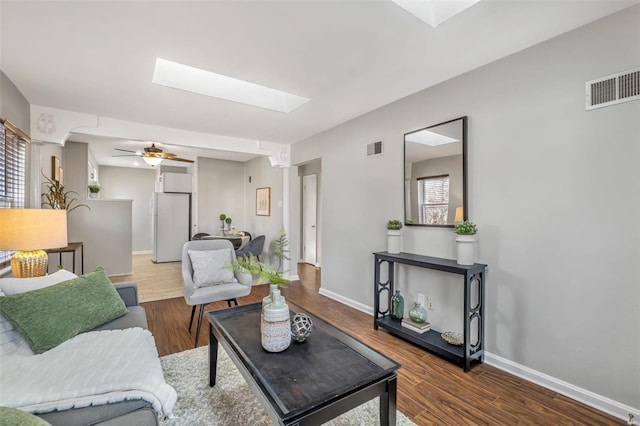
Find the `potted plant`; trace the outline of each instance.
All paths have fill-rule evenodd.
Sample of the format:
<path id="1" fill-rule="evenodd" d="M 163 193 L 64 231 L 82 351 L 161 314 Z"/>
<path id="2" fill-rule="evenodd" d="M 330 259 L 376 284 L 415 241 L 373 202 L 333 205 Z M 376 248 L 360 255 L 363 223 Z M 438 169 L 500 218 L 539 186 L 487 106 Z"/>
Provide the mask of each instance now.
<path id="1" fill-rule="evenodd" d="M 475 244 L 476 240 L 475 235 L 477 232 L 477 225 L 469 221 L 465 221 L 454 226 L 454 231 L 457 235 L 456 241 L 457 243 L 457 263 L 461 265 L 473 265 L 475 262 Z"/>
<path id="2" fill-rule="evenodd" d="M 73 194 L 78 195 L 76 191 L 65 191 L 64 185 L 61 182 L 52 180 L 43 173 L 42 174 L 46 181 L 42 184 L 47 188 L 45 192 L 41 193 L 41 197 L 45 200 L 41 202 L 42 207 L 48 207 L 52 209 L 66 209 L 68 213 L 79 207 L 85 207 L 91 210 L 86 204 L 78 204 L 77 198 L 73 196 Z"/>
<path id="3" fill-rule="evenodd" d="M 223 213 L 219 215 L 219 219 L 221 222 L 221 232 L 224 236 L 224 232 L 225 224 L 226 214 Z"/>
<path id="4" fill-rule="evenodd" d="M 388 253 L 397 254 L 401 252 L 401 242 L 402 234 L 401 230 L 403 225 L 399 220 L 389 220 L 387 224 L 387 249 Z"/>
<path id="5" fill-rule="evenodd" d="M 227 225 L 227 232 L 229 233 L 231 232 L 231 228 L 232 218 L 230 217 L 226 217 L 224 221 Z"/>
<path id="6" fill-rule="evenodd" d="M 286 233 L 283 228 L 279 233 L 277 237 L 273 240 L 272 245 L 272 251 L 274 256 L 278 261 L 278 266 L 277 270 L 280 271 L 283 265 L 284 260 L 291 260 L 286 254 L 290 251 L 286 249 L 288 242 Z"/>
<path id="7" fill-rule="evenodd" d="M 252 275 L 258 275 L 258 284 L 270 283 L 270 294 L 263 298 L 261 321 L 260 327 L 261 333 L 261 341 L 263 348 L 269 352 L 279 352 L 286 349 L 290 345 L 291 339 L 291 328 L 289 314 L 289 309 L 280 293 L 279 288 L 285 288 L 291 281 L 284 277 L 279 269 L 268 263 L 261 262 L 253 255 L 241 256 L 226 266 L 235 272 L 244 273 L 248 273 Z"/>
<path id="8" fill-rule="evenodd" d="M 97 198 L 100 188 L 99 184 L 95 183 L 93 183 L 88 185 L 89 194 L 90 198 Z"/>

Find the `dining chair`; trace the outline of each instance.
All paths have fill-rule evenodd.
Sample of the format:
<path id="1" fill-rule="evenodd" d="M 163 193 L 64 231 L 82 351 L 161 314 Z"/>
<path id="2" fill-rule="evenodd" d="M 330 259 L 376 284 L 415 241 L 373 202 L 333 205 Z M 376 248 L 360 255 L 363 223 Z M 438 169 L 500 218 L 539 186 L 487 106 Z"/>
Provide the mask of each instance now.
<path id="1" fill-rule="evenodd" d="M 263 251 L 265 240 L 265 235 L 261 235 L 251 240 L 241 249 L 237 250 L 235 254 L 237 257 L 253 255 L 260 261 L 259 257 Z"/>
<path id="2" fill-rule="evenodd" d="M 208 236 L 211 234 L 205 233 L 196 233 L 192 238 L 192 240 L 201 240 L 203 236 Z"/>
<path id="3" fill-rule="evenodd" d="M 238 298 L 250 294 L 252 283 L 252 275 L 236 272 L 224 274 L 233 276 L 229 282 L 222 282 L 214 284 L 198 284 L 194 282 L 194 268 L 190 252 L 197 251 L 210 251 L 230 249 L 229 263 L 237 258 L 231 242 L 225 239 L 213 239 L 211 240 L 199 240 L 186 242 L 183 247 L 182 254 L 183 295 L 188 306 L 192 306 L 192 310 L 189 325 L 190 333 L 195 313 L 196 306 L 200 305 L 195 340 L 195 348 L 197 344 L 204 311 L 204 307 L 208 304 L 219 301 L 226 301 L 230 308 L 232 302 L 238 307 Z M 209 266 L 214 262 L 208 260 L 214 258 L 212 253 L 211 258 L 206 258 L 205 263 L 197 265 L 196 269 L 206 266 L 214 276 L 218 272 L 224 272 L 226 265 Z"/>

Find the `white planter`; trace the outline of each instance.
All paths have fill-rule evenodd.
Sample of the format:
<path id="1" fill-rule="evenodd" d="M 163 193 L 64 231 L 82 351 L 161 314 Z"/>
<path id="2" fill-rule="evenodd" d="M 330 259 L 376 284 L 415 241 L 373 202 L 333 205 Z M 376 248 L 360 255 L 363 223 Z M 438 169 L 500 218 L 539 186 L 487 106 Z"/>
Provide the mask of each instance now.
<path id="1" fill-rule="evenodd" d="M 458 235 L 456 239 L 457 245 L 457 263 L 461 265 L 473 265 L 475 262 L 475 245 L 476 239 L 474 235 Z"/>
<path id="2" fill-rule="evenodd" d="M 387 252 L 393 254 L 397 254 L 401 252 L 402 244 L 402 234 L 401 230 L 387 230 Z"/>

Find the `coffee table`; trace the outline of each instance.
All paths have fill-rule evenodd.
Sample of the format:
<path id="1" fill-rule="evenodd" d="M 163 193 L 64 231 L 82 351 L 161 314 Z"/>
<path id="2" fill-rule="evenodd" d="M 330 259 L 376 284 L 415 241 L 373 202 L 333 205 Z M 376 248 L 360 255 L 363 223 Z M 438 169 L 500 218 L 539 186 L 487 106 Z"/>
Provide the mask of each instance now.
<path id="1" fill-rule="evenodd" d="M 261 303 L 208 312 L 209 336 L 210 386 L 214 387 L 216 379 L 218 342 L 220 343 L 263 405 L 268 415 L 278 425 L 319 425 L 376 397 L 380 397 L 380 425 L 396 425 L 396 408 L 397 370 L 400 365 L 331 325 L 311 315 L 314 325 L 314 330 L 304 343 L 292 343 L 288 349 L 279 353 L 269 353 L 261 347 L 260 323 Z M 290 304 L 291 309 L 302 310 Z"/>

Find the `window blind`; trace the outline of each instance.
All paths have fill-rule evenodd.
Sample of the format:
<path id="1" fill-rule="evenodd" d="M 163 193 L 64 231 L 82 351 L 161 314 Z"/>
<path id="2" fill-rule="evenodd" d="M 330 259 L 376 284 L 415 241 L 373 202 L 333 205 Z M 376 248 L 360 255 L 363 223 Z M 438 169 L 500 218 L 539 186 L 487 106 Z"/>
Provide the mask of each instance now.
<path id="1" fill-rule="evenodd" d="M 25 208 L 25 180 L 26 146 L 27 142 L 10 129 L 0 120 L 0 208 Z M 4 267 L 8 265 L 13 252 L 4 251 L 0 251 L 0 268 Z"/>

